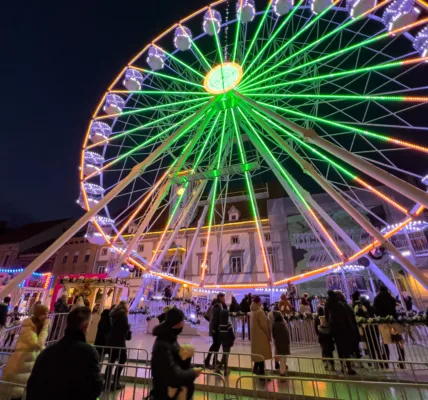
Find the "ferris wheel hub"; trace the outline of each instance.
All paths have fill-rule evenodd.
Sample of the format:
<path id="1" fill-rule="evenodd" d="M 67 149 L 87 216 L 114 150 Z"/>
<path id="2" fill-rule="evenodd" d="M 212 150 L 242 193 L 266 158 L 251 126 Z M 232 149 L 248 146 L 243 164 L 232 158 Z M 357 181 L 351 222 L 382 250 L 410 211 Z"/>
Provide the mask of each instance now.
<path id="1" fill-rule="evenodd" d="M 236 87 L 241 81 L 243 74 L 242 68 L 239 64 L 232 62 L 227 62 L 218 65 L 209 71 L 204 80 L 204 87 L 207 92 L 213 94 L 221 94 L 226 93 L 230 91 Z"/>

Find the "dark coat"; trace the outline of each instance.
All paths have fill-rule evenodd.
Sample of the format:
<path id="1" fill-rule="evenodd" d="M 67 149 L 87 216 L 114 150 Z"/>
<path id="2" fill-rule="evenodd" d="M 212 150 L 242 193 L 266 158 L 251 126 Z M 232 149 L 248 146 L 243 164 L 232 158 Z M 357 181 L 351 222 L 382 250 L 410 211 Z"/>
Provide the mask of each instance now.
<path id="1" fill-rule="evenodd" d="M 99 357 L 97 351 L 90 345 L 86 343 L 84 332 L 78 331 L 70 331 L 66 329 L 64 337 L 58 342 L 48 347 L 38 356 L 27 384 L 27 400 L 57 400 L 59 397 L 62 400 L 96 400 L 101 393 L 103 382 L 99 365 Z"/>
<path id="2" fill-rule="evenodd" d="M 109 309 L 105 309 L 101 314 L 100 319 L 98 324 L 96 336 L 94 344 L 96 346 L 106 346 L 108 334 L 110 333 L 111 328 L 110 315 L 110 311 Z"/>
<path id="3" fill-rule="evenodd" d="M 6 324 L 8 313 L 8 311 L 9 305 L 5 303 L 0 303 L 0 326 L 5 326 Z"/>
<path id="4" fill-rule="evenodd" d="M 196 373 L 190 366 L 191 359 L 182 360 L 179 355 L 180 346 L 177 341 L 177 337 L 167 323 L 163 322 L 153 329 L 153 335 L 157 337 L 153 346 L 151 366 L 153 382 L 153 388 L 151 391 L 151 398 L 155 400 L 168 400 L 168 387 L 177 388 L 184 386 L 188 388 L 190 397 L 193 395 L 194 385 L 194 381 L 196 378 Z"/>
<path id="5" fill-rule="evenodd" d="M 240 312 L 240 306 L 236 300 L 237 299 L 233 298 L 229 309 L 230 313 L 236 313 Z"/>
<path id="6" fill-rule="evenodd" d="M 233 347 L 235 339 L 235 335 L 233 329 L 233 328 L 229 320 L 229 313 L 227 309 L 223 309 L 220 313 L 220 323 L 219 327 L 220 341 L 222 345 L 224 351 L 224 348 L 229 348 Z"/>
<path id="7" fill-rule="evenodd" d="M 67 303 L 60 298 L 55 302 L 54 307 L 54 312 L 57 313 L 67 313 L 70 311 L 68 306 Z"/>
<path id="8" fill-rule="evenodd" d="M 291 355 L 290 348 L 290 336 L 288 328 L 280 312 L 275 310 L 274 315 L 274 320 L 272 324 L 272 335 L 274 342 L 277 355 Z"/>
<path id="9" fill-rule="evenodd" d="M 336 344 L 339 356 L 345 358 L 349 358 L 351 354 L 355 349 L 356 345 L 359 341 L 359 335 L 355 320 L 355 316 L 351 307 L 338 299 L 331 297 L 327 300 L 325 308 L 325 315 L 329 325 L 330 330 Z"/>
<path id="10" fill-rule="evenodd" d="M 240 304 L 240 311 L 243 313 L 249 313 L 250 311 L 250 304 L 251 306 L 249 299 L 246 297 L 244 297 Z"/>
<path id="11" fill-rule="evenodd" d="M 388 291 L 382 291 L 375 297 L 373 305 L 374 306 L 376 315 L 380 317 L 384 317 L 391 316 L 397 318 L 396 304 L 396 300 L 394 298 Z"/>
<path id="12" fill-rule="evenodd" d="M 322 326 L 320 320 L 320 319 L 318 315 L 315 319 L 315 331 L 318 337 L 318 341 L 321 346 L 325 352 L 333 352 L 335 350 L 333 336 L 328 326 Z"/>
<path id="13" fill-rule="evenodd" d="M 110 313 L 110 318 L 111 328 L 109 333 L 107 336 L 107 346 L 116 347 L 126 347 L 126 341 L 128 337 L 130 331 L 130 327 L 126 313 L 123 309 L 113 309 Z"/>
<path id="14" fill-rule="evenodd" d="M 221 304 L 218 301 L 211 306 L 211 314 L 209 323 L 210 335 L 211 336 L 215 336 L 219 334 L 220 316 L 220 314 L 223 308 Z"/>

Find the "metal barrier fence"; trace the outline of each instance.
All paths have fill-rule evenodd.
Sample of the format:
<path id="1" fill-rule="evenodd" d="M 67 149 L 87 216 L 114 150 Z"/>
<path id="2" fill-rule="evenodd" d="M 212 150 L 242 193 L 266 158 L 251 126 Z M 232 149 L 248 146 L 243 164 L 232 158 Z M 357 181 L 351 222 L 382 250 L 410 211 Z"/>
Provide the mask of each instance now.
<path id="1" fill-rule="evenodd" d="M 428 400 L 428 384 L 393 383 L 361 381 L 303 378 L 268 376 L 240 376 L 236 383 L 236 400 L 259 399 L 301 400 L 324 399 L 347 400 Z"/>
<path id="2" fill-rule="evenodd" d="M 428 359 L 428 327 L 425 325 L 414 325 L 393 323 L 395 324 L 369 324 L 360 326 L 361 346 L 365 355 L 369 358 L 387 360 L 401 360 L 399 361 L 409 360 L 417 362 L 426 362 Z"/>
<path id="3" fill-rule="evenodd" d="M 422 325 L 396 324 L 366 324 L 359 327 L 361 339 L 360 348 L 361 352 L 360 357 L 383 360 L 424 362 L 428 360 L 428 326 Z M 319 346 L 313 319 L 295 320 L 287 322 L 288 328 L 290 333 L 291 349 L 296 349 L 315 346 Z M 51 325 L 47 343 L 54 342 L 63 336 L 65 328 L 67 314 L 50 314 Z M 13 349 L 21 328 L 20 324 L 0 332 L 0 349 Z M 246 339 L 250 337 L 248 317 L 233 317 L 232 322 L 238 339 Z M 146 315 L 140 314 L 135 314 L 129 317 L 134 333 L 145 333 L 147 329 Z M 202 332 L 207 324 L 203 321 L 199 328 Z"/>
<path id="4" fill-rule="evenodd" d="M 286 321 L 290 335 L 290 344 L 292 348 L 299 348 L 318 345 L 318 338 L 315 329 L 314 320 L 307 319 L 305 320 L 296 320 Z M 235 316 L 231 315 L 231 322 L 237 338 L 243 340 L 251 340 L 250 323 L 250 318 L 248 315 L 244 316 Z"/>
<path id="5" fill-rule="evenodd" d="M 213 400 L 288 399 L 298 400 L 302 399 L 379 400 L 419 400 L 428 399 L 428 383 L 406 382 L 379 382 L 367 380 L 358 380 L 325 378 L 321 377 L 289 376 L 282 377 L 275 375 L 258 376 L 246 374 L 226 378 L 218 374 L 210 372 L 204 372 L 195 380 L 195 399 Z M 122 364 L 102 363 L 101 368 L 104 378 L 104 383 L 98 400 L 136 400 L 146 399 L 152 387 L 150 366 L 135 365 L 131 363 Z M 0 400 L 10 400 L 17 397 L 25 398 L 25 386 L 18 384 L 0 381 Z M 110 374 L 114 368 L 121 368 L 121 374 L 120 381 L 114 381 L 114 374 Z"/>
<path id="6" fill-rule="evenodd" d="M 147 366 L 142 366 L 127 364 L 102 363 L 100 366 L 104 379 L 99 400 L 139 400 L 146 399 L 149 395 L 152 388 L 151 369 Z M 226 400 L 226 383 L 224 379 L 221 375 L 209 372 L 202 372 L 195 382 L 195 398 L 207 400 Z M 19 384 L 2 381 L 0 381 L 0 400 L 11 400 L 19 398 L 26 399 L 26 386 Z M 114 381 L 114 375 L 108 374 L 115 368 L 120 368 L 121 372 L 120 381 Z M 171 391 L 178 390 L 178 388 L 171 388 Z M 61 398 L 61 393 L 59 393 L 57 398 Z"/>
<path id="7" fill-rule="evenodd" d="M 253 354 L 234 353 L 227 353 L 228 357 L 227 367 L 233 374 L 240 375 L 245 375 L 252 371 L 254 361 L 265 361 L 265 366 L 267 374 L 272 374 L 279 373 L 279 369 L 274 365 L 278 362 L 286 362 L 286 372 L 288 376 L 303 376 L 312 377 L 317 376 L 332 379 L 344 379 L 351 377 L 348 372 L 347 363 L 358 373 L 352 376 L 352 380 L 364 380 L 377 381 L 421 383 L 428 382 L 428 362 L 389 361 L 387 368 L 384 360 L 354 359 L 340 359 L 336 358 L 330 359 L 319 357 L 285 356 L 274 357 L 269 360 L 264 360 L 261 355 Z M 192 360 L 193 364 L 197 366 L 203 366 L 206 358 L 209 352 L 204 352 L 196 351 Z M 218 364 L 215 360 L 221 361 L 223 355 L 222 351 L 217 353 L 211 353 L 211 361 L 214 371 Z M 225 368 L 223 366 L 219 372 L 224 373 Z"/>

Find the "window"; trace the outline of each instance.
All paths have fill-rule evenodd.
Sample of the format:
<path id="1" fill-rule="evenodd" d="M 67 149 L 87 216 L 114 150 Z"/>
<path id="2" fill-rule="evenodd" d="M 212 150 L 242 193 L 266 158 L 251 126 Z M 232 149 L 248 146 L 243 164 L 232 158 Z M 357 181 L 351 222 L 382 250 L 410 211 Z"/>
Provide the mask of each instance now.
<path id="1" fill-rule="evenodd" d="M 175 276 L 178 274 L 179 261 L 165 261 L 162 270 L 164 272 L 168 272 L 168 268 L 170 273 Z"/>
<path id="2" fill-rule="evenodd" d="M 85 255 L 84 260 L 85 263 L 89 262 L 90 257 L 91 253 L 90 249 L 89 251 L 88 249 Z"/>
<path id="3" fill-rule="evenodd" d="M 78 250 L 77 252 L 74 253 L 73 260 L 72 259 L 73 264 L 77 263 L 79 254 Z"/>
<path id="4" fill-rule="evenodd" d="M 265 241 L 267 242 L 271 242 L 271 237 L 270 233 L 267 233 L 263 236 L 265 237 Z"/>
<path id="5" fill-rule="evenodd" d="M 200 247 L 205 247 L 206 245 L 206 239 L 201 239 L 200 243 Z"/>
<path id="6" fill-rule="evenodd" d="M 98 266 L 97 269 L 97 274 L 101 274 L 107 272 L 107 268 L 104 266 Z"/>
<path id="7" fill-rule="evenodd" d="M 243 265 L 242 256 L 238 256 L 234 255 L 230 257 L 230 272 L 233 273 L 241 273 Z"/>
<path id="8" fill-rule="evenodd" d="M 103 248 L 101 252 L 101 256 L 106 256 L 108 251 L 108 249 L 107 248 Z"/>
<path id="9" fill-rule="evenodd" d="M 142 276 L 142 271 L 143 273 L 142 269 L 135 267 L 134 272 L 133 270 L 132 277 L 135 278 L 141 278 Z"/>
<path id="10" fill-rule="evenodd" d="M 69 252 L 65 253 L 62 259 L 62 264 L 66 264 L 68 259 L 68 253 Z"/>
<path id="11" fill-rule="evenodd" d="M 201 273 L 203 267 L 204 269 L 205 267 L 205 274 L 207 274 L 209 273 L 211 261 L 210 260 L 210 255 L 207 256 L 207 259 L 205 264 L 205 266 L 203 262 L 204 260 L 204 255 L 200 255 L 199 262 L 200 269 L 199 273 Z"/>
<path id="12" fill-rule="evenodd" d="M 237 221 L 239 219 L 240 215 L 240 213 L 238 209 L 234 206 L 232 206 L 228 211 L 229 221 Z"/>
<path id="13" fill-rule="evenodd" d="M 237 244 L 241 243 L 239 241 L 239 236 L 232 236 L 231 239 L 231 244 Z"/>
<path id="14" fill-rule="evenodd" d="M 144 246 L 145 245 L 141 244 L 139 245 L 138 246 L 138 250 L 136 251 L 140 252 L 143 252 L 144 250 Z M 141 270 L 141 269 L 138 268 L 138 270 L 142 271 Z"/>
<path id="15" fill-rule="evenodd" d="M 272 272 L 278 272 L 277 269 L 276 257 L 274 253 L 270 250 L 268 252 L 268 256 L 271 269 Z"/>

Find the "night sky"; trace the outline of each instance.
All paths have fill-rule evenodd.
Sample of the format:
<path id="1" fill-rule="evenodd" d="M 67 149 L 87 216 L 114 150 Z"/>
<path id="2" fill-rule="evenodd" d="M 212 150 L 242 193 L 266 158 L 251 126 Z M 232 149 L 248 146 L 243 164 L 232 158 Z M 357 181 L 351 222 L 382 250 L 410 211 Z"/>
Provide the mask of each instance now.
<path id="1" fill-rule="evenodd" d="M 78 165 L 81 145 L 90 117 L 104 92 L 120 70 L 138 51 L 165 29 L 180 19 L 210 2 L 199 0 L 159 0 L 155 1 L 141 0 L 102 1 L 82 0 L 65 2 L 56 0 L 44 0 L 37 2 L 13 2 L 3 2 L 0 21 L 2 94 L 0 102 L 2 119 L 1 124 L 0 165 L 0 220 L 8 220 L 16 225 L 26 222 L 77 216 L 83 213 L 75 202 L 79 194 L 78 181 Z"/>

